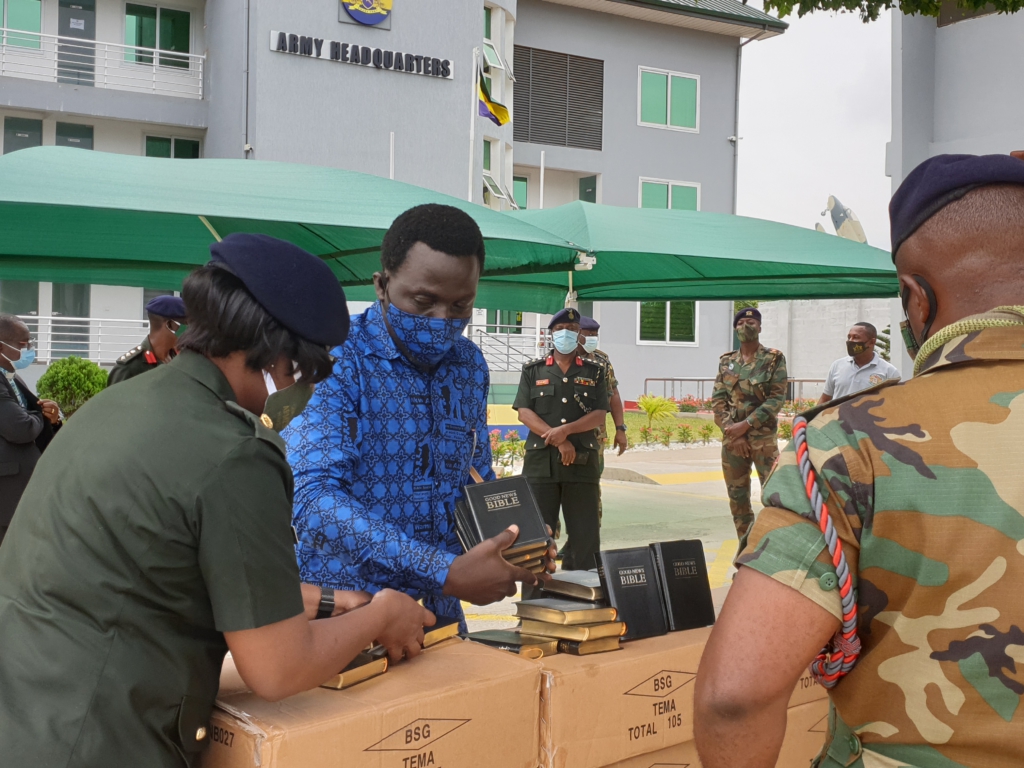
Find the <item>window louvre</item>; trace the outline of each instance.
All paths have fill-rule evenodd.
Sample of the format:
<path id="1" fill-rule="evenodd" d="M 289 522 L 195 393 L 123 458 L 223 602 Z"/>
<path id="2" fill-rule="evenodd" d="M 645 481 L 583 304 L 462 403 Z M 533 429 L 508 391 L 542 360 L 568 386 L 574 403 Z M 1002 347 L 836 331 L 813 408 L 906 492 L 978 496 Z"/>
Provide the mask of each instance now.
<path id="1" fill-rule="evenodd" d="M 521 46 L 514 46 L 514 67 L 517 74 L 517 114 L 514 123 L 514 138 L 518 141 L 598 150 L 602 150 L 603 116 L 603 61 Z"/>

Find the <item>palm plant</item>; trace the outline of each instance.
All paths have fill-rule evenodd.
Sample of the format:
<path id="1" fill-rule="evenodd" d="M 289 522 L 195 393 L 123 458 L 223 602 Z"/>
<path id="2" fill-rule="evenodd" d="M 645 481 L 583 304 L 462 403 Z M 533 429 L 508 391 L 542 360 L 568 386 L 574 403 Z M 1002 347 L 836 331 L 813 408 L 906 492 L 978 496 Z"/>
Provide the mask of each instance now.
<path id="1" fill-rule="evenodd" d="M 660 396 L 645 394 L 640 397 L 637 401 L 637 406 L 648 416 L 648 429 L 652 429 L 654 420 L 660 420 L 671 417 L 678 411 L 677 404 L 671 400 Z"/>

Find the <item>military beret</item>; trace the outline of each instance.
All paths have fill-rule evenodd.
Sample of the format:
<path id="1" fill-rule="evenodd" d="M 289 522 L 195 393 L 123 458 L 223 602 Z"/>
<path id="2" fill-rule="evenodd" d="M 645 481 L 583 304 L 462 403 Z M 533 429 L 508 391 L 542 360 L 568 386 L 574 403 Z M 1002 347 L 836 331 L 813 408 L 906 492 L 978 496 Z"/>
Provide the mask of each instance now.
<path id="1" fill-rule="evenodd" d="M 178 319 L 184 319 L 186 316 L 186 310 L 183 300 L 179 297 L 171 295 L 162 295 L 154 298 L 145 305 L 145 313 L 167 318 Z"/>
<path id="2" fill-rule="evenodd" d="M 741 319 L 748 318 L 752 318 L 756 320 L 760 323 L 762 320 L 761 314 L 757 308 L 748 307 L 741 310 L 735 314 L 733 323 L 734 327 Z"/>
<path id="3" fill-rule="evenodd" d="M 919 164 L 906 178 L 892 198 L 889 208 L 893 261 L 900 246 L 923 224 L 947 205 L 961 198 L 973 190 L 985 186 L 1001 184 L 1024 184 L 1024 160 L 1008 155 L 984 155 L 950 154 L 932 157 Z"/>
<path id="4" fill-rule="evenodd" d="M 600 329 L 600 325 L 594 318 L 586 316 L 580 316 L 580 324 L 581 330 L 593 331 L 597 331 Z"/>
<path id="5" fill-rule="evenodd" d="M 211 264 L 219 265 L 237 276 L 260 305 L 275 319 L 295 334 L 313 343 L 332 347 L 343 343 L 348 336 L 349 318 L 345 295 L 332 271 L 323 260 L 288 242 L 264 235 L 237 233 L 211 245 Z"/>
<path id="6" fill-rule="evenodd" d="M 563 323 L 579 323 L 581 320 L 581 316 L 577 309 L 570 308 L 565 308 L 556 313 L 552 318 L 548 326 L 549 329 L 553 328 L 555 325 Z"/>

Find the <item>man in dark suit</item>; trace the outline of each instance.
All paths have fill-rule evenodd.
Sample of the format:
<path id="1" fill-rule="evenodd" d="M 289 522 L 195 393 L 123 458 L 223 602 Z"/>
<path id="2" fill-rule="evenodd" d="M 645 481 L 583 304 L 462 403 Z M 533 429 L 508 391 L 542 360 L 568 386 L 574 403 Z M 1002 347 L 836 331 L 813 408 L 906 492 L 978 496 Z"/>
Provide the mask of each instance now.
<path id="1" fill-rule="evenodd" d="M 60 422 L 60 409 L 54 401 L 40 400 L 17 375 L 16 371 L 27 367 L 34 359 L 29 329 L 21 320 L 11 315 L 0 315 L 0 412 L 0 545 L 2 543 L 20 499 L 42 450 L 47 446 Z"/>

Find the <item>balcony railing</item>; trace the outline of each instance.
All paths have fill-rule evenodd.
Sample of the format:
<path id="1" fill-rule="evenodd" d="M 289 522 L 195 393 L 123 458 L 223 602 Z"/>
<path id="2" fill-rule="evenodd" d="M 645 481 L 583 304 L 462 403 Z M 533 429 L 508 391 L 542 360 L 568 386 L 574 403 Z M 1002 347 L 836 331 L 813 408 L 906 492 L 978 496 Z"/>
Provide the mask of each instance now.
<path id="1" fill-rule="evenodd" d="M 37 362 L 48 363 L 56 359 L 74 356 L 91 360 L 97 363 L 112 364 L 118 357 L 138 345 L 149 332 L 148 320 L 138 320 L 61 317 L 40 317 L 28 315 L 20 317 L 28 326 L 35 344 Z"/>
<path id="2" fill-rule="evenodd" d="M 203 75 L 205 56 L 164 51 L 148 48 L 0 28 L 0 75 L 46 82 L 53 82 L 196 99 L 203 98 Z"/>
<path id="3" fill-rule="evenodd" d="M 550 347 L 546 329 L 490 324 L 469 325 L 466 332 L 467 337 L 479 346 L 491 371 L 519 371 L 526 362 L 539 356 Z"/>

